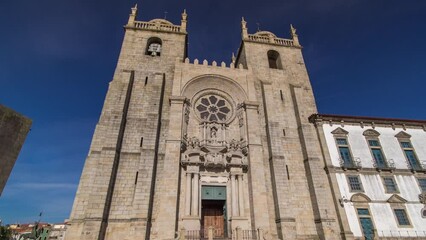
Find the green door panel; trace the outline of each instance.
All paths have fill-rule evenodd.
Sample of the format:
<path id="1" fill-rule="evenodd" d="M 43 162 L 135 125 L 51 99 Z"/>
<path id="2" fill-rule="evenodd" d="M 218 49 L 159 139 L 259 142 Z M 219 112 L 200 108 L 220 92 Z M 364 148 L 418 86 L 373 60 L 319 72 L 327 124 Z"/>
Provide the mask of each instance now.
<path id="1" fill-rule="evenodd" d="M 201 196 L 202 200 L 226 200 L 226 187 L 224 186 L 204 186 L 202 187 Z"/>

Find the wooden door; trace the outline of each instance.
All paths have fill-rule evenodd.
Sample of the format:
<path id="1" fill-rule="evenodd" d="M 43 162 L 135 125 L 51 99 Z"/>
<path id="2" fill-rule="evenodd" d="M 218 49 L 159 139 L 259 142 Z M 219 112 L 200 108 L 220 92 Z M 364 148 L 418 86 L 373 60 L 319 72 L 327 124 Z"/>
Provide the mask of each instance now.
<path id="1" fill-rule="evenodd" d="M 204 227 L 205 236 L 207 236 L 208 229 L 211 225 L 214 229 L 214 237 L 224 237 L 224 221 L 223 204 L 218 204 L 222 202 L 218 200 L 216 204 L 203 204 L 202 215 L 203 229 Z"/>

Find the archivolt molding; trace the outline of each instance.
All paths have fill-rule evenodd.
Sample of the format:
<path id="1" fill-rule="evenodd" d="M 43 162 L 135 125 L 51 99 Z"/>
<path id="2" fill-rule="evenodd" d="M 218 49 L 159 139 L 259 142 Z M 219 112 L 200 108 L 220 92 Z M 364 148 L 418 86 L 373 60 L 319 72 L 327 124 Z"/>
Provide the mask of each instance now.
<path id="1" fill-rule="evenodd" d="M 181 91 L 181 95 L 186 97 L 192 100 L 196 94 L 201 92 L 207 89 L 214 89 L 219 90 L 230 95 L 232 95 L 232 99 L 237 103 L 242 103 L 248 99 L 247 95 L 244 89 L 235 81 L 227 77 L 221 75 L 209 74 L 201 75 L 194 78 L 187 82 L 183 87 Z"/>

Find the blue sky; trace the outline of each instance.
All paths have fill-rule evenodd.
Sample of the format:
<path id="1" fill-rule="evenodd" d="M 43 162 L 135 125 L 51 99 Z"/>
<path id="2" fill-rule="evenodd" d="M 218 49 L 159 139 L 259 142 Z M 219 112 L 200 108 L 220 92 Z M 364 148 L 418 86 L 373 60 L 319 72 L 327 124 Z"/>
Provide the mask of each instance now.
<path id="1" fill-rule="evenodd" d="M 135 4 L 136 0 L 55 0 L 2 0 L 0 7 L 0 102 L 31 118 L 33 125 L 0 200 L 0 218 L 4 223 L 31 222 L 38 219 L 39 212 L 43 211 L 42 221 L 60 222 L 69 217 L 73 200 L 95 125 L 101 111 L 108 84 L 112 77 L 124 32 L 122 26 L 126 23 L 131 6 Z M 317 101 L 319 112 L 338 114 L 417 119 L 426 119 L 424 90 L 426 86 L 426 0 L 395 1 L 391 0 L 268 0 L 258 1 L 236 0 L 231 1 L 195 0 L 168 1 L 164 0 L 139 0 L 139 20 L 163 18 L 166 10 L 168 20 L 179 24 L 181 11 L 186 7 L 189 17 L 189 58 L 193 58 L 230 62 L 231 52 L 236 52 L 240 42 L 240 20 L 243 15 L 248 23 L 249 32 L 254 33 L 259 22 L 261 30 L 268 30 L 288 39 L 290 22 L 298 29 L 306 63 Z"/>

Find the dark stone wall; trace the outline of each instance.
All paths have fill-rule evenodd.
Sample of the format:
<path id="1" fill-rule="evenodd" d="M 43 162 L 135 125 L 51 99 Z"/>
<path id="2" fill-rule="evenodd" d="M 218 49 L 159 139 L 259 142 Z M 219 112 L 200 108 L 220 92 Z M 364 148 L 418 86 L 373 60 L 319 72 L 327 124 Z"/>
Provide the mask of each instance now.
<path id="1" fill-rule="evenodd" d="M 30 129 L 32 122 L 30 119 L 0 104 L 0 196 L 10 174 L 21 149 L 21 148 Z"/>

